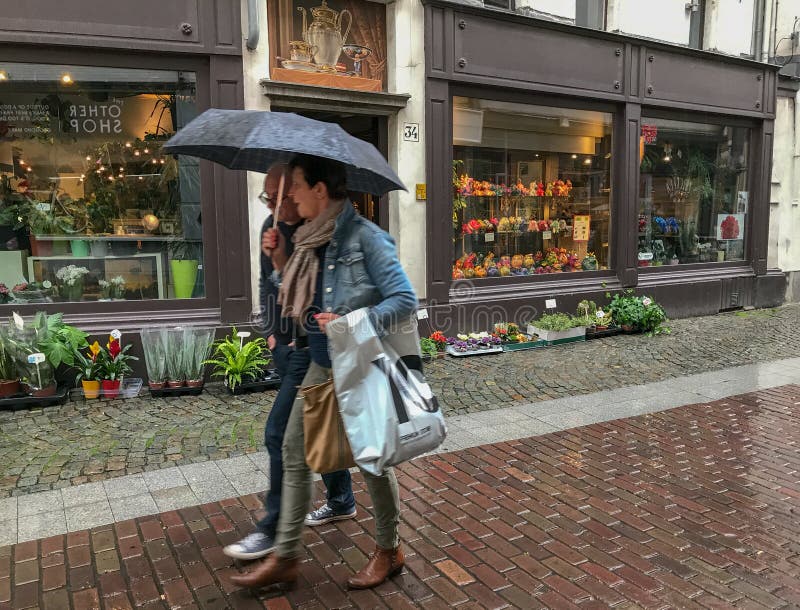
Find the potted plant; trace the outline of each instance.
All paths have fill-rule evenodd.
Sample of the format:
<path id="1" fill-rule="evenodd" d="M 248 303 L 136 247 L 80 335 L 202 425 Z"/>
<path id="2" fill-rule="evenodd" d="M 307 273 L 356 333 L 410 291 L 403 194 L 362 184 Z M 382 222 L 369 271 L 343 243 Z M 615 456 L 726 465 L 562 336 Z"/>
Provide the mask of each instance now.
<path id="1" fill-rule="evenodd" d="M 601 309 L 597 309 L 595 313 L 595 326 L 597 330 L 607 330 L 612 323 L 613 317 L 610 311 L 606 312 Z"/>
<path id="2" fill-rule="evenodd" d="M 84 277 L 90 273 L 86 267 L 72 265 L 68 265 L 57 270 L 56 277 L 60 282 L 61 294 L 67 301 L 73 302 L 82 300 L 84 289 Z"/>
<path id="3" fill-rule="evenodd" d="M 211 376 L 224 378 L 224 383 L 233 393 L 239 385 L 259 379 L 271 361 L 265 339 L 261 337 L 252 340 L 245 343 L 242 337 L 234 338 L 239 336 L 235 327 L 230 335 L 213 343 L 212 357 L 203 363 L 214 366 Z"/>
<path id="4" fill-rule="evenodd" d="M 89 347 L 89 351 L 85 353 L 79 349 L 75 351 L 75 365 L 78 370 L 76 378 L 76 385 L 80 380 L 84 393 L 84 397 L 88 399 L 97 399 L 100 393 L 100 376 L 102 373 L 101 361 L 97 360 L 102 350 L 97 340 Z"/>
<path id="5" fill-rule="evenodd" d="M 119 337 L 112 334 L 109 339 L 106 349 L 101 351 L 98 359 L 100 368 L 101 382 L 104 397 L 109 398 L 116 398 L 119 394 L 119 390 L 122 379 L 126 374 L 133 372 L 128 362 L 139 359 L 126 353 L 132 345 L 129 344 L 122 348 Z"/>
<path id="6" fill-rule="evenodd" d="M 568 314 L 562 313 L 555 313 L 553 314 L 544 314 L 536 320 L 531 321 L 528 326 L 528 334 L 538 336 L 540 340 L 550 342 L 584 340 L 585 336 L 586 328 L 583 324 L 583 320 L 574 318 Z"/>
<path id="7" fill-rule="evenodd" d="M 193 294 L 198 272 L 199 259 L 196 245 L 190 242 L 176 240 L 169 243 L 171 281 L 175 298 L 182 299 L 191 298 Z"/>
<path id="8" fill-rule="evenodd" d="M 438 347 L 436 342 L 432 339 L 423 337 L 424 338 L 420 338 L 420 349 L 423 361 L 429 362 L 438 357 Z"/>
<path id="9" fill-rule="evenodd" d="M 611 313 L 614 321 L 621 327 L 624 332 L 633 332 L 639 329 L 644 311 L 644 307 L 640 298 L 635 295 L 633 290 L 631 289 L 614 295 L 608 307 L 609 312 Z"/>
<path id="10" fill-rule="evenodd" d="M 47 359 L 46 355 L 39 348 L 40 336 L 36 328 L 30 325 L 16 324 L 10 325 L 7 337 L 15 359 L 18 376 L 26 393 L 34 397 L 45 397 L 54 395 L 57 390 L 54 369 Z"/>
<path id="11" fill-rule="evenodd" d="M 435 343 L 437 351 L 443 355 L 446 349 L 447 343 L 447 338 L 441 331 L 435 331 L 430 335 L 429 339 Z"/>
<path id="12" fill-rule="evenodd" d="M 12 351 L 12 346 L 10 341 L 7 336 L 7 330 L 4 328 L 0 328 L 0 398 L 4 398 L 16 394 L 20 391 L 20 387 L 17 370 L 17 366 Z"/>
<path id="13" fill-rule="evenodd" d="M 112 294 L 112 286 L 110 281 L 103 279 L 99 279 L 98 283 L 100 290 L 100 296 L 99 301 L 110 301 Z"/>
<path id="14" fill-rule="evenodd" d="M 150 329 L 143 329 L 140 333 L 147 371 L 148 377 L 148 384 L 151 390 L 160 390 L 164 388 L 167 375 L 167 340 L 166 329 L 162 328 L 152 328 Z"/>
<path id="15" fill-rule="evenodd" d="M 594 301 L 583 299 L 585 300 L 580 301 L 577 307 L 577 318 L 581 320 L 582 324 L 588 328 L 589 327 L 596 326 L 596 320 L 595 315 L 597 311 L 597 306 Z"/>
<path id="16" fill-rule="evenodd" d="M 184 329 L 184 336 L 182 361 L 183 375 L 186 381 L 187 387 L 200 387 L 204 384 L 203 375 L 205 366 L 205 362 L 209 355 L 213 341 L 214 329 L 210 328 L 189 327 Z"/>
<path id="17" fill-rule="evenodd" d="M 124 300 L 125 296 L 126 285 L 125 278 L 121 276 L 115 276 L 110 280 L 111 294 L 111 298 L 118 300 Z"/>
<path id="18" fill-rule="evenodd" d="M 183 329 L 179 327 L 166 330 L 166 386 L 169 388 L 177 388 L 185 385 L 183 361 L 184 352 L 183 347 Z"/>
<path id="19" fill-rule="evenodd" d="M 649 297 L 645 296 L 641 298 L 643 309 L 640 321 L 641 330 L 651 336 L 664 333 L 669 335 L 670 329 L 663 324 L 667 321 L 666 313 L 663 308 Z"/>

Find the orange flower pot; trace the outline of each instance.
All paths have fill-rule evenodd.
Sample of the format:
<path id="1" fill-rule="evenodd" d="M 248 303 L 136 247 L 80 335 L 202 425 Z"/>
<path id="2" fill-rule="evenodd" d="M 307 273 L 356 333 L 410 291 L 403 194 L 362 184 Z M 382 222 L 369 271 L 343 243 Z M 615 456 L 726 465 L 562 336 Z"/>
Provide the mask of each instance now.
<path id="1" fill-rule="evenodd" d="M 100 391 L 100 382 L 96 380 L 86 381 L 88 380 L 82 380 L 82 385 L 84 393 L 84 397 L 87 399 L 95 399 L 99 397 Z"/>

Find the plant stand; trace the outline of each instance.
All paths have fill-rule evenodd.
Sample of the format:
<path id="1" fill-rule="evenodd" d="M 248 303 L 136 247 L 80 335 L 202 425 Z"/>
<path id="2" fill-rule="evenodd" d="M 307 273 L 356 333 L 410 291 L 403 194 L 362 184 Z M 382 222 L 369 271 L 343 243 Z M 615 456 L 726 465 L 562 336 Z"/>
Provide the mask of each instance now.
<path id="1" fill-rule="evenodd" d="M 239 395 L 252 392 L 262 392 L 266 390 L 276 389 L 280 387 L 281 381 L 280 377 L 275 369 L 268 369 L 259 379 L 251 381 L 243 382 L 232 389 L 228 384 L 227 379 L 225 380 L 224 385 L 230 394 L 235 395 Z"/>
<path id="2" fill-rule="evenodd" d="M 149 388 L 152 397 L 190 396 L 197 396 L 203 393 L 204 385 L 201 385 L 196 387 L 191 387 L 185 386 L 170 388 L 165 386 L 164 388 L 160 389 Z"/>
<path id="3" fill-rule="evenodd" d="M 0 410 L 18 410 L 30 408 L 39 408 L 59 405 L 64 403 L 69 392 L 67 385 L 59 385 L 55 393 L 49 396 L 41 397 L 35 397 L 21 392 L 6 398 L 0 399 Z"/>

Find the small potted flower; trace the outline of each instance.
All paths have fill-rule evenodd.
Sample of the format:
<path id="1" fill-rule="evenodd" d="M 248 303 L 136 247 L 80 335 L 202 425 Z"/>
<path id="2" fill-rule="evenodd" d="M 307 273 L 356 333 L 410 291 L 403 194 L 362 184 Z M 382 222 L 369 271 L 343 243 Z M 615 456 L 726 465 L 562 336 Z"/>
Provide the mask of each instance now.
<path id="1" fill-rule="evenodd" d="M 110 301 L 112 293 L 112 286 L 110 282 L 104 279 L 100 279 L 98 282 L 100 289 L 100 301 Z"/>
<path id="2" fill-rule="evenodd" d="M 125 278 L 121 276 L 117 276 L 110 279 L 111 291 L 111 297 L 115 300 L 124 300 L 125 296 L 126 288 L 125 283 Z"/>
<path id="3" fill-rule="evenodd" d="M 98 357 L 102 351 L 101 345 L 96 341 L 89 347 L 89 351 L 85 353 L 78 349 L 75 350 L 75 360 L 78 371 L 76 378 L 76 385 L 79 380 L 82 385 L 85 398 L 90 399 L 97 399 L 100 393 L 100 376 L 102 373 L 102 367 Z"/>
<path id="4" fill-rule="evenodd" d="M 74 265 L 68 265 L 57 270 L 56 275 L 61 284 L 61 296 L 70 302 L 73 302 L 82 300 L 84 289 L 84 277 L 90 273 L 86 267 L 81 267 Z"/>
<path id="5" fill-rule="evenodd" d="M 598 331 L 605 330 L 611 325 L 612 321 L 612 314 L 601 309 L 597 309 L 595 313 L 595 326 Z"/>
<path id="6" fill-rule="evenodd" d="M 444 352 L 447 344 L 447 339 L 444 334 L 440 331 L 435 331 L 430 335 L 429 339 L 435 343 L 438 352 Z"/>
<path id="7" fill-rule="evenodd" d="M 130 343 L 123 348 L 120 343 L 120 338 L 112 334 L 107 345 L 105 350 L 101 352 L 100 361 L 100 369 L 102 377 L 101 384 L 104 397 L 109 398 L 116 398 L 119 394 L 119 390 L 122 378 L 127 374 L 133 371 L 128 362 L 139 359 L 126 353 L 131 347 Z"/>

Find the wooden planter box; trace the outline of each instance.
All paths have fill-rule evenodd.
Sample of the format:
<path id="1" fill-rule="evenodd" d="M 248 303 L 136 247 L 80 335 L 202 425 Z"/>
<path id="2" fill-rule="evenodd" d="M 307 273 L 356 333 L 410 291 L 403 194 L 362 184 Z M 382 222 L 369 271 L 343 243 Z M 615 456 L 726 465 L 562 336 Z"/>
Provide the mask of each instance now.
<path id="1" fill-rule="evenodd" d="M 586 335 L 586 327 L 577 327 L 562 331 L 553 331 L 540 329 L 529 323 L 527 330 L 527 335 L 537 335 L 540 341 L 544 341 L 549 345 L 555 345 L 580 341 L 585 341 Z"/>

